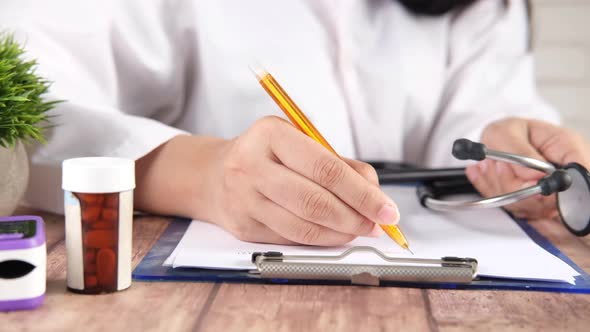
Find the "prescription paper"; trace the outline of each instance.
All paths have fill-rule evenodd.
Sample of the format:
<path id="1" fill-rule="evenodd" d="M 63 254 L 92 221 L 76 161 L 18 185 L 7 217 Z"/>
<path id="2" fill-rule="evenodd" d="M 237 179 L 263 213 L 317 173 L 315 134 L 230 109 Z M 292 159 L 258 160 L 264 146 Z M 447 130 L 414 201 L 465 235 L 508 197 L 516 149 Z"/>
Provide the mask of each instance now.
<path id="1" fill-rule="evenodd" d="M 397 204 L 401 215 L 400 226 L 404 232 L 417 258 L 440 258 L 444 256 L 473 257 L 479 261 L 479 276 L 515 279 L 552 281 L 574 283 L 574 277 L 580 275 L 574 269 L 533 242 L 525 232 L 501 209 L 489 209 L 474 211 L 450 212 L 436 212 L 423 208 L 417 200 L 414 187 L 389 185 L 382 188 Z M 378 239 L 361 237 L 344 246 L 327 248 L 321 247 L 256 244 L 240 241 L 218 226 L 199 221 L 192 221 L 183 238 L 165 263 L 174 267 L 193 267 L 217 269 L 234 269 L 247 270 L 254 269 L 251 259 L 252 252 L 279 251 L 286 255 L 336 255 L 353 246 L 371 246 L 380 250 L 389 256 L 412 257 L 385 235 Z M 383 264 L 382 260 L 370 253 L 360 253 L 348 258 L 346 263 L 365 264 Z"/>

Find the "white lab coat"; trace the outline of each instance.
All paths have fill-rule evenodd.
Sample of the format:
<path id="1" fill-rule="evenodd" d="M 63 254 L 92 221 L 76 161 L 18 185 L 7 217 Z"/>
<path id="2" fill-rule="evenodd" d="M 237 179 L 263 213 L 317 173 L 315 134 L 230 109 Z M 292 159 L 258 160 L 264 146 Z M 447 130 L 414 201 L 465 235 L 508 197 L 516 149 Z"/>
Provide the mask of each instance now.
<path id="1" fill-rule="evenodd" d="M 0 7 L 0 27 L 16 32 L 17 39 L 25 41 L 29 56 L 39 59 L 38 72 L 54 82 L 49 97 L 68 101 L 54 109 L 56 127 L 48 133 L 49 143 L 31 153 L 32 175 L 27 201 L 38 208 L 61 212 L 60 165 L 64 159 L 83 156 L 117 156 L 137 159 L 176 135 L 189 133 L 230 138 L 238 135 L 260 118 L 267 115 L 281 115 L 280 111 L 259 85 L 248 68 L 249 63 L 260 62 L 273 74 L 341 155 L 361 159 L 403 160 L 429 166 L 457 165 L 450 153 L 452 142 L 459 137 L 478 139 L 483 127 L 493 120 L 508 116 L 527 116 L 556 122 L 558 116 L 539 99 L 534 86 L 532 57 L 527 51 L 527 20 L 523 1 L 511 1 L 506 8 L 501 0 L 481 0 L 466 10 L 437 17 L 416 17 L 394 0 L 310 0 L 288 1 L 264 0 L 144 0 L 48 1 L 2 0 Z"/>

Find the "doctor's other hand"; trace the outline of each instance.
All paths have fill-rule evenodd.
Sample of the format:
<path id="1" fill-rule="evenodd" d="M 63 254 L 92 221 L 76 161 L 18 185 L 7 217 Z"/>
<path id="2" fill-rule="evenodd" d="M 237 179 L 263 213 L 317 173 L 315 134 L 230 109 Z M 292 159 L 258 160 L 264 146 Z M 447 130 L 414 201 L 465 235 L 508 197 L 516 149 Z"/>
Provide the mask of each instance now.
<path id="1" fill-rule="evenodd" d="M 138 207 L 162 214 L 174 214 L 211 222 L 219 225 L 241 240 L 252 242 L 317 245 L 339 245 L 349 242 L 358 236 L 379 236 L 384 233 L 376 223 L 393 224 L 398 222 L 399 214 L 395 203 L 380 190 L 375 170 L 367 164 L 358 161 L 341 159 L 282 119 L 275 117 L 267 117 L 258 121 L 245 132 L 233 140 L 227 140 L 194 136 L 177 136 L 160 148 L 138 162 L 138 184 L 136 192 Z M 157 200 L 166 200 L 178 209 L 172 210 Z M 163 174 L 168 174 L 170 181 L 163 179 Z"/>
<path id="2" fill-rule="evenodd" d="M 578 162 L 587 168 L 590 167 L 590 144 L 580 135 L 571 130 L 538 120 L 518 118 L 506 118 L 492 123 L 485 128 L 482 134 L 481 142 L 491 149 L 518 154 L 564 166 L 571 162 Z M 533 185 L 546 174 L 526 167 L 487 159 L 474 165 L 469 166 L 466 171 L 467 176 L 477 190 L 485 197 L 490 197 L 521 189 Z M 518 217 L 531 219 L 550 218 L 555 218 L 559 215 L 556 206 L 556 195 L 544 196 L 538 195 L 507 206 L 508 210 Z"/>

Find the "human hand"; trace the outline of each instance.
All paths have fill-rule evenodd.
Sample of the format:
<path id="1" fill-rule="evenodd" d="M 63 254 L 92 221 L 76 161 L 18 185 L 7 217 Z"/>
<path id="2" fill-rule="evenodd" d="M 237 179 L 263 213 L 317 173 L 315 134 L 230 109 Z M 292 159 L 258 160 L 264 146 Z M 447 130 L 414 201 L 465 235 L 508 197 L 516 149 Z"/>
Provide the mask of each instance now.
<path id="1" fill-rule="evenodd" d="M 507 118 L 492 123 L 485 128 L 482 134 L 481 142 L 491 149 L 519 154 L 563 166 L 571 162 L 578 162 L 587 168 L 590 167 L 590 144 L 584 140 L 582 136 L 568 129 L 537 120 L 518 118 Z M 466 171 L 467 176 L 477 190 L 485 197 L 490 197 L 521 189 L 533 185 L 546 174 L 532 169 L 517 165 L 486 159 L 474 165 L 469 166 Z M 554 218 L 558 216 L 555 195 L 546 196 L 538 195 L 528 199 L 509 205 L 506 208 L 518 217 L 531 219 Z"/>
<path id="2" fill-rule="evenodd" d="M 220 225 L 240 239 L 251 242 L 318 245 L 338 245 L 346 243 L 358 236 L 379 236 L 384 233 L 376 223 L 395 224 L 400 219 L 396 204 L 380 190 L 375 170 L 367 164 L 351 160 L 342 160 L 283 120 L 276 117 L 268 117 L 258 121 L 246 132 L 230 142 L 222 154 L 215 181 L 219 184 L 213 187 L 214 200 L 211 207 L 215 212 L 211 221 Z"/>

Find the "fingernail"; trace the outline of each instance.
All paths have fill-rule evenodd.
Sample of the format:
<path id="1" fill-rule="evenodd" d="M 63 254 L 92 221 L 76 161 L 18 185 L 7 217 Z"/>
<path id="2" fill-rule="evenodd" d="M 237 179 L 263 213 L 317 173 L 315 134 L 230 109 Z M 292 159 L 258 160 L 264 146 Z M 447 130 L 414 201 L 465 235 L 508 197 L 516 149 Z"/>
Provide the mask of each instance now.
<path id="1" fill-rule="evenodd" d="M 372 231 L 367 235 L 370 237 L 377 238 L 381 237 L 385 233 L 382 228 L 378 225 L 375 225 L 375 226 Z"/>
<path id="2" fill-rule="evenodd" d="M 498 174 L 502 174 L 505 170 L 507 165 L 502 162 L 496 162 L 496 171 Z"/>
<path id="3" fill-rule="evenodd" d="M 399 213 L 396 207 L 393 206 L 388 204 L 386 204 L 378 211 L 378 216 L 380 224 L 397 224 L 399 217 Z"/>
<path id="4" fill-rule="evenodd" d="M 479 176 L 478 166 L 469 166 L 466 170 L 465 172 L 467 177 L 471 182 L 475 182 Z"/>
<path id="5" fill-rule="evenodd" d="M 488 168 L 488 164 L 487 160 L 484 160 L 479 163 L 479 167 L 481 171 L 481 172 L 485 174 Z"/>

